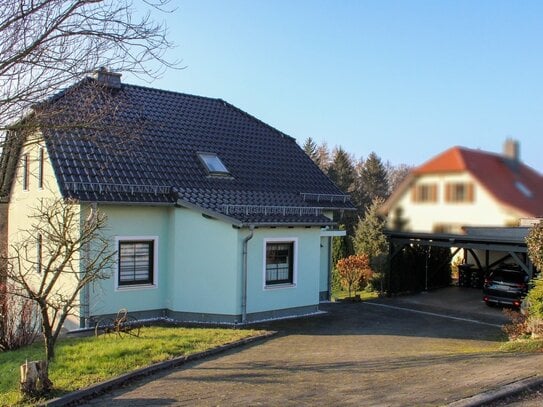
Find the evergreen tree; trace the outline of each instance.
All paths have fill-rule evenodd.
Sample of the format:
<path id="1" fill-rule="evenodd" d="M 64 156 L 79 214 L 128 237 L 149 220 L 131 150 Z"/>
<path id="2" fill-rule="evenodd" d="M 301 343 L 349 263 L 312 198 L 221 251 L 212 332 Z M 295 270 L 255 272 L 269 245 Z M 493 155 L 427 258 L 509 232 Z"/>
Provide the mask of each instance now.
<path id="1" fill-rule="evenodd" d="M 328 171 L 328 175 L 333 182 L 337 185 L 339 189 L 346 193 L 352 192 L 356 175 L 352 159 L 346 151 L 341 146 L 336 148 L 333 154 L 333 158 Z"/>
<path id="2" fill-rule="evenodd" d="M 354 254 L 352 239 L 349 235 L 341 236 L 333 237 L 332 242 L 332 261 L 334 268 L 338 261 L 349 256 Z M 345 230 L 345 226 L 340 224 L 339 229 L 341 230 Z"/>
<path id="3" fill-rule="evenodd" d="M 381 160 L 373 151 L 368 157 L 365 162 L 359 173 L 358 187 L 360 196 L 360 200 L 363 205 L 364 211 L 372 202 L 376 198 L 386 199 L 389 195 L 389 187 L 386 169 Z"/>
<path id="4" fill-rule="evenodd" d="M 352 194 L 356 175 L 352 157 L 341 147 L 334 148 L 333 159 L 329 167 L 328 174 L 329 178 L 336 184 L 341 191 L 348 194 Z M 356 221 L 358 216 L 356 212 L 352 211 L 345 211 L 341 217 L 341 222 L 345 225 L 348 235 L 352 235 Z M 352 254 L 352 248 L 349 253 Z"/>
<path id="5" fill-rule="evenodd" d="M 384 231 L 386 224 L 386 220 L 380 217 L 378 212 L 379 208 L 385 201 L 381 198 L 377 197 L 372 202 L 365 212 L 364 218 L 360 218 L 355 231 L 354 242 L 355 254 L 365 254 L 371 260 L 380 255 L 386 254 L 388 251 L 388 243 Z"/>
<path id="6" fill-rule="evenodd" d="M 351 200 L 357 208 L 357 218 L 363 217 L 367 200 L 365 191 L 361 176 L 362 171 L 364 166 L 364 162 L 362 158 L 355 164 L 355 178 L 351 194 Z"/>
<path id="7" fill-rule="evenodd" d="M 305 153 L 317 164 L 318 158 L 318 149 L 317 145 L 314 140 L 310 137 L 308 137 L 304 143 L 302 147 Z"/>
<path id="8" fill-rule="evenodd" d="M 382 294 L 384 292 L 385 280 L 388 270 L 388 241 L 384 233 L 386 225 L 386 219 L 382 219 L 379 215 L 378 210 L 385 200 L 376 197 L 366 211 L 364 218 L 360 218 L 356 227 L 353 241 L 356 255 L 366 255 L 369 259 L 370 266 L 374 273 L 370 283 L 371 287 Z"/>

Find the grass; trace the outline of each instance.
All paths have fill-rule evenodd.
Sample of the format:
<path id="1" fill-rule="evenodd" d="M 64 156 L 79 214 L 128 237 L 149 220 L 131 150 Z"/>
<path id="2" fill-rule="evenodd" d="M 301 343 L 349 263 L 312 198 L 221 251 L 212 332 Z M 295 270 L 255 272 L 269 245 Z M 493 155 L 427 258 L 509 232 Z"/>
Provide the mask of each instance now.
<path id="1" fill-rule="evenodd" d="M 518 339 L 509 341 L 502 344 L 501 349 L 508 352 L 529 353 L 536 353 L 543 352 L 543 338 L 526 338 L 522 339 Z"/>
<path id="2" fill-rule="evenodd" d="M 378 292 L 369 292 L 364 290 L 360 290 L 350 294 L 352 296 L 361 298 L 362 301 L 378 298 L 379 294 Z M 343 290 L 332 291 L 332 301 L 336 300 L 341 300 L 345 299 L 349 297 L 348 292 L 349 291 Z"/>
<path id="3" fill-rule="evenodd" d="M 170 327 L 142 327 L 140 337 L 125 336 L 121 339 L 114 335 L 108 335 L 96 337 L 68 338 L 60 340 L 57 345 L 55 358 L 48 372 L 56 390 L 52 396 L 58 396 L 151 364 L 183 355 L 189 355 L 262 333 L 264 331 L 250 330 Z M 37 343 L 21 349 L 0 353 L 0 405 L 5 406 L 21 404 L 22 402 L 18 389 L 20 376 L 19 368 L 26 361 L 44 359 L 43 344 Z"/>

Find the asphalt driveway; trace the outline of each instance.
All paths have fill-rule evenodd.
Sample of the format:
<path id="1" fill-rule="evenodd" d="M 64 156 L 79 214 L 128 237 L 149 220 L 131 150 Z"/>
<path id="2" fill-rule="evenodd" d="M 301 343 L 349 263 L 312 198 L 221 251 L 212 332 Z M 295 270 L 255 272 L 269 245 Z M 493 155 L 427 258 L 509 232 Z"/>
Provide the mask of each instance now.
<path id="1" fill-rule="evenodd" d="M 261 325 L 267 328 L 278 330 L 279 334 L 263 342 L 241 348 L 201 361 L 195 361 L 175 370 L 152 376 L 93 400 L 86 405 L 147 406 L 188 405 L 192 406 L 269 405 L 284 405 L 429 406 L 442 405 L 531 376 L 539 372 L 543 361 L 543 355 L 502 353 L 498 350 L 501 336 L 499 325 L 504 319 L 500 310 L 489 308 L 480 302 L 480 294 L 473 291 L 452 290 L 394 299 L 383 299 L 366 303 L 332 303 L 321 306 L 328 313 L 303 319 L 281 321 Z M 458 308 L 447 309 L 447 305 L 459 300 Z"/>

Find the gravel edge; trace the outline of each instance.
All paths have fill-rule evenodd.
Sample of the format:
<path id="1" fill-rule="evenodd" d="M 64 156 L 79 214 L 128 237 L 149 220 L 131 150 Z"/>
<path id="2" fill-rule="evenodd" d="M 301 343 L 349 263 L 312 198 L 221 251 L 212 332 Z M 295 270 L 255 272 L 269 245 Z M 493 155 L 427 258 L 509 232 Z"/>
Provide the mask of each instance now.
<path id="1" fill-rule="evenodd" d="M 485 392 L 447 404 L 447 407 L 475 407 L 498 401 L 502 399 L 516 395 L 531 388 L 543 385 L 543 376 L 533 376 L 502 386 L 502 387 Z"/>

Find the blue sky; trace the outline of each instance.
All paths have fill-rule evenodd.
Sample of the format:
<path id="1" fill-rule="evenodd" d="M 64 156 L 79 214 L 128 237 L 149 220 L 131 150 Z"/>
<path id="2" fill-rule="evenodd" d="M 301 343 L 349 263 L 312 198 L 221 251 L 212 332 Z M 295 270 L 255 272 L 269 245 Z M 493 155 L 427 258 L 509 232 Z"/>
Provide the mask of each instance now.
<path id="1" fill-rule="evenodd" d="M 177 11 L 164 17 L 170 29 L 169 38 L 178 45 L 169 55 L 171 59 L 181 59 L 185 69 L 169 71 L 160 79 L 149 84 L 132 77 L 124 78 L 128 82 L 205 96 L 222 98 L 297 139 L 301 145 L 309 135 L 318 142 L 326 141 L 331 148 L 339 144 L 357 158 L 366 157 L 374 150 L 384 161 L 417 165 L 455 144 L 499 153 L 506 138 L 511 137 L 520 141 L 521 158 L 529 165 L 543 173 L 543 1 L 458 1 L 254 0 L 176 0 Z"/>

